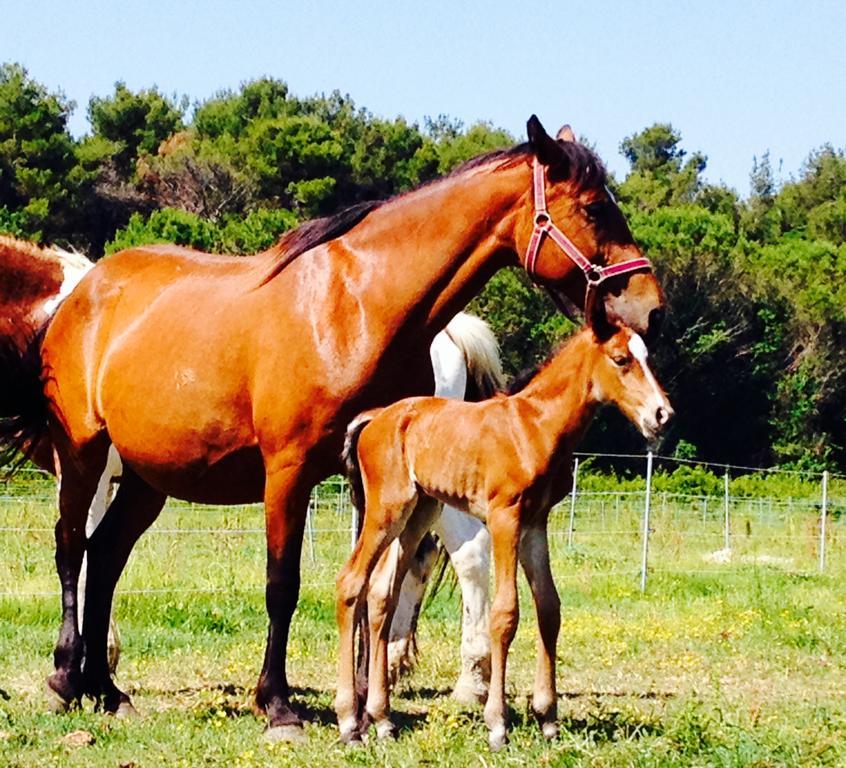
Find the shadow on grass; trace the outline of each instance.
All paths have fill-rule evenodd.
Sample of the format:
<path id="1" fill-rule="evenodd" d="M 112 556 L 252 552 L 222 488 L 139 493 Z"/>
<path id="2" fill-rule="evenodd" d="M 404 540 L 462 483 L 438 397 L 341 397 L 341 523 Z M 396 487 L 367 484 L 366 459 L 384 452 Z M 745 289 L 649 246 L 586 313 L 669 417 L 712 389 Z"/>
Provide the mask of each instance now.
<path id="1" fill-rule="evenodd" d="M 647 720 L 634 716 L 630 713 L 625 713 L 617 711 L 603 711 L 592 713 L 585 717 L 565 717 L 560 719 L 560 726 L 562 731 L 581 733 L 595 741 L 609 741 L 631 740 L 648 736 L 657 736 L 662 735 L 665 729 L 661 724 L 653 720 Z"/>

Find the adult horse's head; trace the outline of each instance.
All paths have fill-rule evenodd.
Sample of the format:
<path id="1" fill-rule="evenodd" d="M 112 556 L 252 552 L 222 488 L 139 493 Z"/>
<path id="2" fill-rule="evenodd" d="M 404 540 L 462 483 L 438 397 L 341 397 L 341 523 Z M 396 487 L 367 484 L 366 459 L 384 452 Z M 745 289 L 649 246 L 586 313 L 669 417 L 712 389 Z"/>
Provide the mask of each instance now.
<path id="1" fill-rule="evenodd" d="M 530 277 L 545 288 L 559 307 L 565 308 L 568 302 L 583 310 L 589 292 L 595 292 L 602 301 L 608 321 L 619 326 L 628 326 L 649 340 L 657 336 L 664 314 L 664 296 L 650 265 L 635 243 L 626 221 L 607 186 L 605 168 L 592 151 L 577 142 L 570 126 L 564 126 L 555 139 L 548 135 L 535 115 L 528 120 L 527 128 L 533 166 L 533 182 L 524 216 L 517 229 L 516 243 L 519 256 Z"/>

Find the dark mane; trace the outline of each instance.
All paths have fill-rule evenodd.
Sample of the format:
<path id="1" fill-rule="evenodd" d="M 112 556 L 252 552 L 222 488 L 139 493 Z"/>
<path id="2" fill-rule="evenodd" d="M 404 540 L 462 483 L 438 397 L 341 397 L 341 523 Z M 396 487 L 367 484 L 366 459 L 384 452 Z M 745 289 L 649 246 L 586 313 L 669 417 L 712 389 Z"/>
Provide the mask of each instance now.
<path id="1" fill-rule="evenodd" d="M 578 191 L 603 186 L 607 183 L 607 172 L 600 158 L 588 147 L 577 142 L 559 140 L 558 143 L 563 153 L 560 162 L 548 168 L 550 181 L 568 181 L 576 186 Z M 499 161 L 503 164 L 510 164 L 510 161 L 531 156 L 531 149 L 528 143 L 523 143 L 510 148 L 494 150 L 472 158 L 458 166 L 449 173 L 450 177 L 489 163 Z"/>
<path id="2" fill-rule="evenodd" d="M 524 390 L 533 379 L 556 358 L 563 348 L 569 344 L 579 332 L 578 328 L 571 333 L 556 344 L 548 355 L 541 361 L 520 371 L 508 384 L 504 391 L 506 395 L 514 395 Z"/>
<path id="3" fill-rule="evenodd" d="M 273 249 L 276 253 L 272 266 L 262 280 L 262 285 L 274 278 L 289 264 L 306 251 L 343 235 L 365 219 L 369 213 L 385 204 L 386 200 L 375 200 L 358 203 L 342 210 L 336 214 L 308 221 L 283 235 Z M 550 181 L 568 181 L 574 184 L 578 190 L 605 185 L 607 177 L 604 166 L 599 158 L 590 149 L 579 143 L 559 141 L 563 154 L 560 162 L 548 169 Z M 498 162 L 503 166 L 531 155 L 531 148 L 527 142 L 509 148 L 493 150 L 479 155 L 462 163 L 445 176 L 422 184 L 391 199 L 409 194 L 444 178 L 450 178 L 487 164 Z"/>
<path id="4" fill-rule="evenodd" d="M 343 235 L 359 223 L 373 210 L 381 206 L 385 201 L 376 200 L 358 203 L 342 210 L 336 214 L 307 221 L 282 236 L 274 248 L 278 255 L 271 268 L 262 280 L 262 285 L 274 278 L 289 264 L 304 252 Z"/>

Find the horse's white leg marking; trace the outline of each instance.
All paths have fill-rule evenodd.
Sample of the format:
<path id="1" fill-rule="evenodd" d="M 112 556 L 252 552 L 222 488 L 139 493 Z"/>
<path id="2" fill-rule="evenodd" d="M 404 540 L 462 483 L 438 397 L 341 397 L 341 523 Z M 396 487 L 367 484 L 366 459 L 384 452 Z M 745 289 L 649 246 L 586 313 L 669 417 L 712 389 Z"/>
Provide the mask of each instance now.
<path id="1" fill-rule="evenodd" d="M 489 592 L 491 539 L 486 525 L 474 517 L 446 505 L 439 519 L 434 522 L 433 529 L 443 543 L 455 570 L 461 591 L 463 609 L 461 651 L 461 672 L 453 692 L 453 697 L 465 703 L 483 702 L 486 698 L 490 676 L 490 597 Z"/>
<path id="2" fill-rule="evenodd" d="M 422 561 L 418 561 L 416 555 L 412 560 L 400 590 L 390 630 L 388 652 L 389 680 L 392 686 L 404 671 L 403 666 L 410 657 L 412 650 L 410 646 L 414 622 L 424 595 L 426 583 L 436 561 L 436 550 L 433 546 L 425 555 Z"/>
<path id="3" fill-rule="evenodd" d="M 97 489 L 91 503 L 86 524 L 86 538 L 90 538 L 102 520 L 117 490 L 117 481 L 122 471 L 122 462 L 116 450 L 112 444 L 109 448 L 106 465 L 98 483 Z M 108 640 L 108 654 L 110 670 L 114 672 L 119 658 L 120 650 L 120 641 L 116 623 L 112 615 L 110 622 Z M 85 600 L 85 593 L 87 578 L 87 552 L 83 558 L 78 585 L 78 620 L 80 633 L 82 632 Z"/>

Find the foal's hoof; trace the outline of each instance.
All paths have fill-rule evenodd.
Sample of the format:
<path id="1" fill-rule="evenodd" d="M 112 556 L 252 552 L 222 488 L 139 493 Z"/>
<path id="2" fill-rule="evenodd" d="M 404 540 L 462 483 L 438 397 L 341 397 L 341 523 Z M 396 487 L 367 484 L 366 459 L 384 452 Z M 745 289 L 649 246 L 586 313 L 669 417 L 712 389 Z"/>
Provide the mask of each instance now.
<path id="1" fill-rule="evenodd" d="M 305 743 L 307 740 L 303 727 L 300 725 L 287 724 L 289 725 L 268 726 L 264 731 L 263 738 L 266 742 L 271 743 L 285 742 L 288 743 Z"/>
<path id="2" fill-rule="evenodd" d="M 556 722 L 546 722 L 541 725 L 541 729 L 543 737 L 547 740 L 552 740 L 556 738 L 559 734 L 559 730 L 558 726 Z"/>
<path id="3" fill-rule="evenodd" d="M 383 741 L 396 740 L 396 729 L 393 723 L 388 718 L 375 723 L 377 740 Z"/>
<path id="4" fill-rule="evenodd" d="M 489 732 L 488 740 L 490 749 L 495 752 L 500 750 L 506 746 L 507 742 L 506 732 L 504 727 L 497 727 Z"/>

